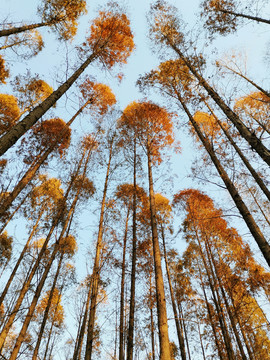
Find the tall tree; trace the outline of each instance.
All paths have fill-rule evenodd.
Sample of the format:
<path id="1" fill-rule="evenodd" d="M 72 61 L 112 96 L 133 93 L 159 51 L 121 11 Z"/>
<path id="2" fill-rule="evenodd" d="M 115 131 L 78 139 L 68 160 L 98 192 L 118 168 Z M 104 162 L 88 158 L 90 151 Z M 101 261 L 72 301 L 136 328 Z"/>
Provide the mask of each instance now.
<path id="1" fill-rule="evenodd" d="M 1 137 L 0 142 L 0 156 L 4 153 L 27 131 L 45 114 L 47 110 L 51 108 L 72 85 L 92 61 L 98 60 L 106 68 L 111 69 L 115 64 L 124 64 L 134 48 L 133 37 L 130 29 L 128 17 L 123 13 L 116 3 L 112 3 L 108 11 L 100 11 L 99 16 L 92 22 L 90 35 L 86 40 L 79 48 L 79 53 L 80 57 L 85 59 L 81 65 L 64 83 L 39 105 L 35 108 L 23 119 L 11 129 L 8 133 Z"/>

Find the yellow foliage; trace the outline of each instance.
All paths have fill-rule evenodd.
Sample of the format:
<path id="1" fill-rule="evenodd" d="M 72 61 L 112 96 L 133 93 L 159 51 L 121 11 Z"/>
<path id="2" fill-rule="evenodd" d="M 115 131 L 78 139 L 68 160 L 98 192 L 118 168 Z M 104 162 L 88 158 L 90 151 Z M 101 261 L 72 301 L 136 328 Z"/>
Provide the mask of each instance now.
<path id="1" fill-rule="evenodd" d="M 12 95 L 4 94 L 0 94 L 0 135 L 9 130 L 16 123 L 19 118 L 20 114 L 20 110 L 18 106 L 18 102 L 16 98 Z"/>
<path id="2" fill-rule="evenodd" d="M 64 319 L 64 311 L 63 307 L 61 303 L 61 295 L 58 290 L 59 289 L 55 288 L 52 297 L 49 313 L 49 319 L 54 325 L 55 326 L 60 327 L 63 325 Z M 42 316 L 47 306 L 50 294 L 50 291 L 47 291 L 37 306 L 36 309 L 35 317 Z"/>
<path id="3" fill-rule="evenodd" d="M 204 112 L 198 111 L 194 114 L 194 118 L 195 122 L 199 125 L 200 129 L 204 135 L 205 136 L 213 140 L 216 140 L 217 136 L 221 134 L 221 129 L 218 124 L 214 116 Z M 192 126 L 191 130 L 194 135 L 196 135 L 196 132 Z M 198 137 L 197 140 L 199 140 Z"/>
<path id="4" fill-rule="evenodd" d="M 60 239 L 59 246 L 59 252 L 61 252 L 68 255 L 68 256 L 72 256 L 76 253 L 78 249 L 76 240 L 74 236 L 70 235 Z"/>
<path id="5" fill-rule="evenodd" d="M 9 71 L 6 67 L 5 65 L 5 61 L 1 55 L 0 56 L 0 83 L 6 84 L 6 78 L 10 77 L 9 76 Z"/>
<path id="6" fill-rule="evenodd" d="M 11 257 L 12 251 L 12 247 L 13 239 L 10 235 L 9 237 L 7 231 L 4 231 L 4 232 L 0 234 L 0 266 L 7 261 L 9 261 Z"/>

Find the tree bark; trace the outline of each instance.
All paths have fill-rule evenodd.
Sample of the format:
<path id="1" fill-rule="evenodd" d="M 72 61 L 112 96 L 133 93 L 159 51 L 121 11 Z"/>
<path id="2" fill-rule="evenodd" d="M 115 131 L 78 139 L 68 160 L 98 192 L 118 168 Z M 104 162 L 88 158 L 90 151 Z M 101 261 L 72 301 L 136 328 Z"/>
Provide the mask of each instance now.
<path id="1" fill-rule="evenodd" d="M 217 170 L 224 183 L 232 198 L 236 206 L 243 218 L 246 224 L 258 245 L 265 259 L 270 267 L 270 247 L 267 241 L 255 221 L 241 197 L 236 188 L 218 159 L 211 144 L 210 144 L 208 140 L 202 133 L 198 125 L 195 121 L 181 97 L 178 94 L 178 98 L 184 110 L 188 116 L 191 123 L 209 155 Z"/>
<path id="2" fill-rule="evenodd" d="M 219 95 L 209 84 L 199 73 L 185 55 L 167 38 L 168 44 L 178 55 L 184 62 L 191 72 L 197 79 L 199 81 L 199 85 L 201 85 L 211 97 L 237 129 L 239 133 L 249 144 L 268 165 L 270 165 L 270 151 L 262 143 L 256 136 L 253 132 L 249 130 L 241 120 L 236 113 L 234 113 L 231 109 L 223 100 Z"/>
<path id="3" fill-rule="evenodd" d="M 128 228 L 129 212 L 130 212 L 128 207 L 128 209 L 126 219 L 124 236 L 123 243 L 122 267 L 121 276 L 121 284 L 120 305 L 120 311 L 119 332 L 119 360 L 124 360 L 124 314 L 125 296 L 124 298 L 125 292 L 125 280 L 126 260 L 126 248 L 127 236 Z"/>
<path id="4" fill-rule="evenodd" d="M 91 54 L 79 68 L 74 72 L 72 76 L 50 95 L 39 105 L 35 108 L 22 120 L 11 128 L 11 130 L 9 131 L 0 138 L 0 156 L 4 154 L 10 147 L 16 143 L 18 139 L 22 136 L 45 114 L 47 110 L 51 108 L 72 85 L 82 73 L 88 66 L 92 62 L 96 59 L 101 48 L 99 48 L 96 52 Z"/>
<path id="5" fill-rule="evenodd" d="M 270 20 L 262 18 L 259 17 L 246 14 L 244 14 L 220 8 L 217 10 L 220 11 L 220 12 L 236 16 L 236 17 L 240 17 L 259 22 L 270 24 Z"/>
<path id="6" fill-rule="evenodd" d="M 161 230 L 163 245 L 164 258 L 166 267 L 167 277 L 169 285 L 171 300 L 174 316 L 175 323 L 177 331 L 177 333 L 179 344 L 181 355 L 182 360 L 186 360 L 186 355 L 184 339 L 183 332 L 180 326 L 177 310 L 177 308 L 175 300 L 174 293 L 172 285 L 170 273 L 167 256 L 165 240 L 164 229 L 162 223 L 161 225 Z"/>
<path id="7" fill-rule="evenodd" d="M 159 245 L 158 236 L 156 215 L 156 211 L 154 195 L 153 184 L 152 170 L 151 155 L 148 142 L 147 150 L 148 166 L 149 190 L 150 209 L 151 217 L 151 221 L 152 237 L 154 257 L 155 272 L 156 292 L 157 305 L 158 321 L 159 337 L 160 349 L 160 360 L 171 360 L 170 349 L 168 331 L 167 314 L 166 309 L 166 303 L 162 270 L 160 249 Z"/>
<path id="8" fill-rule="evenodd" d="M 109 159 L 108 161 L 106 174 L 103 192 L 103 196 L 101 206 L 98 234 L 96 247 L 96 251 L 93 269 L 92 278 L 91 304 L 89 314 L 88 326 L 87 333 L 87 339 L 85 355 L 85 360 L 91 360 L 92 354 L 93 345 L 94 337 L 94 329 L 95 317 L 97 302 L 98 290 L 100 275 L 100 256 L 102 244 L 104 215 L 105 211 L 105 205 L 108 185 L 110 170 L 113 148 L 114 139 L 112 139 L 110 145 Z"/>
<path id="9" fill-rule="evenodd" d="M 134 331 L 135 309 L 135 295 L 136 273 L 137 249 L 137 226 L 136 222 L 137 212 L 137 176 L 136 172 L 137 168 L 137 159 L 136 136 L 134 139 L 134 149 L 133 156 L 134 154 L 133 165 L 133 188 L 134 186 L 133 192 L 133 203 L 132 207 L 133 213 L 133 223 L 132 230 L 133 234 L 132 239 L 132 261 L 131 278 L 130 282 L 131 282 L 130 298 L 129 317 L 129 323 L 127 343 L 127 360 L 132 360 L 133 356 L 134 340 Z"/>
<path id="10" fill-rule="evenodd" d="M 51 24 L 54 22 L 50 21 L 48 22 L 44 22 L 32 24 L 20 26 L 18 27 L 14 27 L 6 29 L 0 30 L 0 37 L 9 36 L 9 35 L 16 34 L 34 29 L 41 27 L 53 25 Z"/>

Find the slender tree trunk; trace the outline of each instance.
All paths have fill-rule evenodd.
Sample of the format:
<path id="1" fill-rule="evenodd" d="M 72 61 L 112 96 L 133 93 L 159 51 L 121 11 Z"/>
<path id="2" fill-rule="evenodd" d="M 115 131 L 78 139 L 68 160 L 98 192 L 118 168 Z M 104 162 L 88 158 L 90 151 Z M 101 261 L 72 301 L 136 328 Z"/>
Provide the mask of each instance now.
<path id="1" fill-rule="evenodd" d="M 214 337 L 216 346 L 220 360 L 223 360 L 224 358 L 223 349 L 221 348 L 221 344 L 217 336 L 218 331 L 217 331 L 215 323 L 213 321 L 213 316 L 212 312 L 207 296 L 205 289 L 205 288 L 202 277 L 201 269 L 197 260 L 197 264 L 199 272 L 200 280 L 203 292 L 206 305 L 208 314 L 209 322 L 210 322 Z"/>
<path id="2" fill-rule="evenodd" d="M 200 329 L 200 325 L 201 324 L 197 323 L 198 327 L 198 330 L 200 342 L 201 347 L 203 356 L 203 359 L 206 360 L 206 357 L 204 348 Z"/>
<path id="3" fill-rule="evenodd" d="M 172 286 L 170 273 L 167 256 L 165 240 L 164 229 L 161 223 L 161 230 L 163 245 L 164 258 L 166 267 L 167 277 L 169 285 L 171 300 L 174 316 L 175 323 L 177 331 L 177 333 L 179 344 L 181 355 L 182 360 L 186 360 L 186 355 L 184 339 L 183 332 L 181 328 L 179 323 L 179 319 L 177 311 L 177 308 L 175 300 L 173 288 Z"/>
<path id="4" fill-rule="evenodd" d="M 25 254 L 28 249 L 30 243 L 35 233 L 40 221 L 43 214 L 45 210 L 45 206 L 43 206 L 43 207 L 41 210 L 37 220 L 35 224 L 32 229 L 27 241 L 17 261 L 9 278 L 2 293 L 0 297 L 0 305 L 1 305 L 5 297 L 14 278 L 18 269 L 18 268 L 22 261 Z"/>
<path id="5" fill-rule="evenodd" d="M 180 301 L 177 301 L 178 311 L 180 315 L 180 319 L 179 320 L 181 327 L 182 331 L 184 331 L 185 338 L 187 350 L 189 360 L 191 360 L 191 356 L 189 342 L 187 334 L 186 323 L 185 318 L 184 320 L 184 315 L 182 305 Z"/>
<path id="6" fill-rule="evenodd" d="M 270 92 L 267 91 L 261 87 L 253 81 L 240 72 L 237 71 L 231 68 L 226 65 L 221 65 L 230 71 L 241 77 L 252 85 L 256 88 L 261 92 L 270 98 Z"/>
<path id="7" fill-rule="evenodd" d="M 39 266 L 43 256 L 46 250 L 50 239 L 58 223 L 59 219 L 62 215 L 63 211 L 63 208 L 59 208 L 58 215 L 54 217 L 50 230 L 47 236 L 39 253 L 35 263 L 29 274 L 27 279 L 24 283 L 16 303 L 6 325 L 2 331 L 0 335 L 0 348 L 2 349 L 3 344 L 10 329 L 12 325 L 16 315 L 19 310 L 25 295 L 29 288 L 31 282 Z M 80 160 L 76 170 L 69 185 L 65 195 L 65 199 L 67 199 L 71 190 L 74 180 L 78 174 L 85 156 L 85 152 Z M 89 158 L 91 153 L 89 150 L 87 162 Z"/>
<path id="8" fill-rule="evenodd" d="M 191 72 L 196 77 L 200 84 L 207 92 L 224 113 L 231 122 L 232 122 L 239 132 L 239 133 L 249 144 L 268 165 L 270 165 L 270 151 L 262 143 L 256 136 L 253 132 L 249 130 L 241 120 L 236 113 L 234 113 L 231 109 L 223 100 L 219 95 L 200 74 L 184 54 L 168 39 L 168 44 L 179 56 L 184 62 Z"/>
<path id="9" fill-rule="evenodd" d="M 227 130 L 225 128 L 222 123 L 216 116 L 213 111 L 207 103 L 206 101 L 205 103 L 206 105 L 211 112 L 218 124 L 229 141 L 251 174 L 256 182 L 270 202 L 270 191 L 256 171 L 248 160 L 243 153 Z"/>
<path id="10" fill-rule="evenodd" d="M 233 11 L 227 10 L 220 8 L 217 10 L 220 11 L 220 12 L 236 16 L 236 17 L 240 17 L 245 18 L 250 20 L 254 20 L 258 22 L 260 22 L 270 24 L 270 20 L 269 20 L 262 18 L 246 14 L 238 13 Z"/>
<path id="11" fill-rule="evenodd" d="M 222 297 L 224 301 L 225 307 L 229 317 L 230 321 L 236 340 L 241 356 L 243 360 L 247 360 L 246 354 L 245 354 L 241 339 L 240 338 L 239 333 L 236 327 L 236 322 L 235 324 L 234 318 L 232 314 L 231 309 L 228 302 L 219 274 L 217 273 L 216 262 L 207 239 L 205 239 L 205 247 L 210 267 L 210 268 L 213 278 L 215 278 L 217 283 L 219 283 L 215 286 L 217 287 L 217 293 L 219 288 L 220 289 Z"/>
<path id="12" fill-rule="evenodd" d="M 159 333 L 160 353 L 160 360 L 170 360 L 170 349 L 168 332 L 168 328 L 166 307 L 166 303 L 164 287 L 162 271 L 160 250 L 158 238 L 155 201 L 154 196 L 153 183 L 152 170 L 151 155 L 148 141 L 148 147 L 147 151 L 148 163 L 149 190 L 150 209 L 151 217 L 152 238 L 154 257 L 155 272 L 156 292 L 157 302 L 158 324 Z"/>
<path id="13" fill-rule="evenodd" d="M 121 282 L 120 306 L 120 311 L 119 332 L 119 360 L 124 360 L 124 313 L 125 297 L 124 299 L 125 291 L 125 283 L 126 257 L 126 245 L 127 239 L 128 225 L 129 215 L 130 209 L 128 208 L 126 219 L 124 236 L 123 243 L 122 267 Z"/>
<path id="14" fill-rule="evenodd" d="M 64 252 L 62 252 L 58 263 L 57 269 L 52 286 L 50 290 L 50 292 L 45 311 L 43 317 L 42 323 L 39 329 L 39 332 L 37 341 L 32 358 L 32 360 L 37 360 L 39 350 L 43 335 L 46 324 L 48 318 L 51 305 L 58 278 L 61 269 L 62 263 L 64 256 Z"/>
<path id="15" fill-rule="evenodd" d="M 184 110 L 188 116 L 191 123 L 209 155 L 217 170 L 224 183 L 232 198 L 236 206 L 243 218 L 246 224 L 258 245 L 265 259 L 270 267 L 270 246 L 262 233 L 260 229 L 257 225 L 249 210 L 245 204 L 236 188 L 223 167 L 220 162 L 216 155 L 212 146 L 206 137 L 202 133 L 199 126 L 195 121 L 181 97 L 178 94 L 178 98 Z"/>
<path id="16" fill-rule="evenodd" d="M 44 22 L 33 24 L 20 26 L 18 27 L 14 27 L 6 29 L 0 30 L 0 37 L 8 36 L 13 34 L 17 34 L 23 32 L 38 28 L 51 25 L 52 23 L 52 21 L 48 21 L 50 22 Z"/>
<path id="17" fill-rule="evenodd" d="M 20 332 L 17 338 L 14 348 L 10 357 L 10 360 L 16 360 L 19 351 L 24 338 L 33 315 L 37 303 L 51 267 L 54 260 L 58 252 L 59 247 L 59 243 L 64 236 L 71 218 L 75 210 L 76 205 L 79 197 L 79 193 L 80 189 L 78 189 L 70 208 L 66 218 L 64 224 L 57 242 L 55 243 L 53 251 L 47 264 L 44 271 L 39 283 L 36 289 L 35 294 L 30 305 L 22 327 Z"/>
<path id="18" fill-rule="evenodd" d="M 82 324 L 79 330 L 78 339 L 77 344 L 74 349 L 73 360 L 76 360 L 81 359 L 81 354 L 84 336 L 85 335 L 87 320 L 89 313 L 90 302 L 92 286 L 92 279 L 89 281 L 87 298 L 86 300 L 84 313 L 83 320 Z"/>
<path id="19" fill-rule="evenodd" d="M 92 352 L 94 337 L 94 329 L 95 317 L 97 302 L 98 290 L 100 275 L 100 254 L 102 245 L 103 227 L 105 207 L 106 198 L 109 178 L 111 161 L 112 157 L 114 139 L 112 139 L 110 145 L 109 161 L 108 162 L 106 175 L 103 192 L 103 196 L 101 206 L 99 225 L 97 242 L 96 247 L 96 251 L 93 269 L 92 278 L 91 304 L 90 308 L 88 326 L 87 335 L 87 339 L 85 355 L 85 360 L 91 360 Z"/>
<path id="20" fill-rule="evenodd" d="M 22 136 L 45 114 L 47 110 L 51 108 L 72 85 L 87 67 L 88 65 L 96 59 L 101 48 L 99 48 L 96 52 L 91 54 L 85 61 L 73 74 L 69 79 L 65 82 L 39 105 L 32 110 L 25 118 L 11 128 L 11 130 L 9 131 L 0 138 L 0 156 L 4 154 L 10 147 L 16 143 L 18 139 Z"/>
<path id="21" fill-rule="evenodd" d="M 151 300 L 150 306 L 150 319 L 151 333 L 151 337 L 152 355 L 152 360 L 155 360 L 155 331 L 153 315 L 153 305 Z M 150 299 L 152 299 L 153 295 L 152 292 L 152 272 L 151 270 L 150 279 Z"/>
<path id="22" fill-rule="evenodd" d="M 135 296 L 136 274 L 137 248 L 137 226 L 136 222 L 137 212 L 137 176 L 136 172 L 137 168 L 137 140 L 135 136 L 134 141 L 134 146 L 133 153 L 134 157 L 133 162 L 133 203 L 132 207 L 133 213 L 133 223 L 132 230 L 133 234 L 132 239 L 132 261 L 131 278 L 130 282 L 131 282 L 130 298 L 129 315 L 129 323 L 127 343 L 127 360 L 132 360 L 133 356 L 134 340 L 134 331 L 135 309 Z"/>

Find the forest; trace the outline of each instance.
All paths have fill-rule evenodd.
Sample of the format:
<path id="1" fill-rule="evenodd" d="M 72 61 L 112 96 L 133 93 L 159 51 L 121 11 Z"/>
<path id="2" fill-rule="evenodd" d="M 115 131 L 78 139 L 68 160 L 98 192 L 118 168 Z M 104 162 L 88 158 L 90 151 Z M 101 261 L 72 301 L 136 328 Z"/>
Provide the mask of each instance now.
<path id="1" fill-rule="evenodd" d="M 270 0 L 153 0 L 149 1 L 65 0 L 0 0 L 0 320 L 0 360 L 270 360 L 270 172 L 270 88 L 269 81 L 270 59 Z"/>

